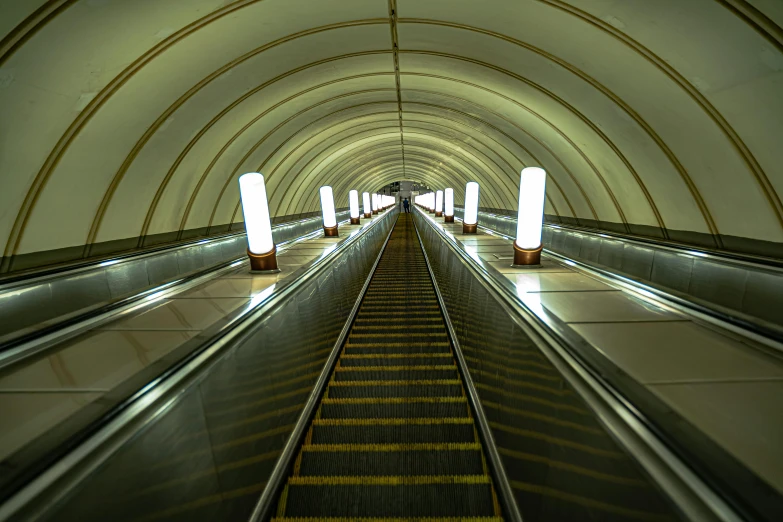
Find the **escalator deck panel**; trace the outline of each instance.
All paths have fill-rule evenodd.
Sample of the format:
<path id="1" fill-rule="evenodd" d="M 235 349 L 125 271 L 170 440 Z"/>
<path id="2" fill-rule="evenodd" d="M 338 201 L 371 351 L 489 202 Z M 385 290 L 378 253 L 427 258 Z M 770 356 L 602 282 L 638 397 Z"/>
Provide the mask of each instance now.
<path id="1" fill-rule="evenodd" d="M 440 309 L 410 214 L 400 215 L 363 301 L 287 482 L 278 501 L 276 520 L 361 519 L 501 520 L 501 512 Z"/>

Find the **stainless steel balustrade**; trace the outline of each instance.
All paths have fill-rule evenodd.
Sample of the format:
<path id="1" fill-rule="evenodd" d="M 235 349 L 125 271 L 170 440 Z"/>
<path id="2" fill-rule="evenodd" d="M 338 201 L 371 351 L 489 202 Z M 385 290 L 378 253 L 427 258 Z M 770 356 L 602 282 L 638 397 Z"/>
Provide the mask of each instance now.
<path id="1" fill-rule="evenodd" d="M 123 256 L 72 269 L 47 271 L 44 275 L 14 279 L 7 283 L 0 282 L 0 344 L 65 317 L 113 302 L 175 280 L 245 256 L 247 247 L 246 234 L 241 233 L 200 240 L 139 254 Z M 273 238 L 277 244 L 297 238 L 320 229 L 322 225 L 321 216 L 273 225 Z M 348 219 L 348 211 L 337 212 L 338 222 Z"/>
<path id="2" fill-rule="evenodd" d="M 130 383 L 139 389 L 113 408 L 110 420 L 102 422 L 81 444 L 0 506 L 0 521 L 44 520 L 117 521 L 182 517 L 190 521 L 247 520 L 330 354 L 339 347 L 336 342 L 384 242 L 392 228 L 397 211 L 392 211 L 340 243 L 328 257 L 320 258 L 301 268 L 300 276 L 279 284 L 272 295 L 192 343 L 199 346 L 193 355 L 149 382 Z"/>
<path id="3" fill-rule="evenodd" d="M 783 268 L 783 262 L 778 266 L 753 261 L 753 257 L 707 252 L 650 240 L 637 240 L 546 223 L 543 229 L 544 251 L 562 255 L 598 268 L 603 268 L 658 289 L 697 306 L 720 314 L 721 318 L 766 331 L 777 338 L 783 338 Z M 516 217 L 479 211 L 479 225 L 513 238 L 516 233 Z M 464 210 L 455 208 L 455 215 L 461 219 Z"/>
<path id="4" fill-rule="evenodd" d="M 604 507 L 637 519 L 667 519 L 672 514 L 650 493 L 627 485 L 653 481 L 685 520 L 774 520 L 783 502 L 736 460 L 621 372 L 610 361 L 554 316 L 541 317 L 518 300 L 515 285 L 491 266 L 470 257 L 451 236 L 416 209 L 414 215 L 422 239 L 495 438 L 505 468 L 525 520 L 575 520 L 614 519 L 610 512 L 597 516 Z M 583 513 L 559 510 L 570 502 L 578 504 L 583 499 Z M 620 445 L 608 445 L 598 430 Z M 591 511 L 588 500 L 604 505 Z M 597 423 L 585 417 L 590 411 Z M 632 470 L 644 469 L 642 476 Z"/>

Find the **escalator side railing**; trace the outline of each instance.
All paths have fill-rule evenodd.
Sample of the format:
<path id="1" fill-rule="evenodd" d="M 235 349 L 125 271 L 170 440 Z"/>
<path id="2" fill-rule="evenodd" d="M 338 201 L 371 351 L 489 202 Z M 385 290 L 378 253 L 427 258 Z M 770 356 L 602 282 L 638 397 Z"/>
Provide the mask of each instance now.
<path id="1" fill-rule="evenodd" d="M 545 252 L 556 257 L 562 256 L 650 293 L 673 304 L 702 315 L 705 319 L 714 318 L 752 334 L 757 333 L 762 343 L 764 337 L 783 343 L 783 316 L 778 312 L 783 306 L 783 262 L 776 259 L 689 248 L 681 244 L 645 238 L 611 234 L 580 228 L 546 223 L 542 232 Z M 516 218 L 511 216 L 479 211 L 479 225 L 505 236 L 514 237 L 516 233 Z M 455 215 L 460 219 L 464 213 L 461 208 L 455 208 Z"/>
<path id="2" fill-rule="evenodd" d="M 270 475 L 323 368 L 393 222 L 394 212 L 389 212 L 339 245 L 329 256 L 315 261 L 290 283 L 256 299 L 251 312 L 227 322 L 190 346 L 195 350 L 121 400 L 74 439 L 64 442 L 66 453 L 0 506 L 0 520 L 124 520 L 157 519 L 181 514 L 191 520 L 243 520 L 249 516 Z"/>
<path id="3" fill-rule="evenodd" d="M 518 301 L 510 282 L 460 248 L 453 237 L 418 209 L 413 212 L 423 243 L 495 439 L 524 520 L 568 519 L 579 520 L 625 518 L 659 520 L 741 520 L 734 512 L 739 506 L 747 519 L 766 519 L 747 499 L 724 501 L 725 489 L 716 494 L 715 483 L 702 480 L 703 467 L 694 468 L 692 454 L 673 447 L 656 427 L 661 418 L 649 419 L 631 404 L 640 404 L 638 390 L 631 394 L 624 380 L 618 388 L 618 371 L 600 363 L 595 350 L 561 324 L 545 323 Z"/>
<path id="4" fill-rule="evenodd" d="M 241 232 L 165 246 L 80 264 L 7 277 L 0 279 L 0 349 L 16 346 L 27 339 L 43 335 L 48 331 L 93 313 L 99 312 L 109 304 L 113 305 L 177 283 L 196 274 L 245 257 L 247 245 L 246 234 Z M 319 230 L 322 225 L 321 217 L 311 217 L 273 225 L 273 237 L 277 245 Z M 338 221 L 348 219 L 348 211 L 337 213 Z"/>

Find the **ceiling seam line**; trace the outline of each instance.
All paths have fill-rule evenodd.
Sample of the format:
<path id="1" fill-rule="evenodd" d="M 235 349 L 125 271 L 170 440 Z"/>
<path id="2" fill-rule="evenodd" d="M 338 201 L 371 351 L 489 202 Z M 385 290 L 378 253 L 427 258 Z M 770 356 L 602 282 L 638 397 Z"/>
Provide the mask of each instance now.
<path id="1" fill-rule="evenodd" d="M 406 178 L 403 121 L 401 93 L 401 85 L 399 63 L 399 50 L 397 26 L 397 18 L 398 20 L 396 0 L 389 0 L 389 16 L 394 70 L 397 96 L 401 152 L 402 156 L 403 174 Z"/>

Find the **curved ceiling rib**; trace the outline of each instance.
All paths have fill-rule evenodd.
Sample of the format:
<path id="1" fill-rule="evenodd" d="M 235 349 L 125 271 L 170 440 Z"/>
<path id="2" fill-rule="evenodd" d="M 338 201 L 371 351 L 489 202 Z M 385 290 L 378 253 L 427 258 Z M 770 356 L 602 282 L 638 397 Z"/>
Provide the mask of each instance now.
<path id="1" fill-rule="evenodd" d="M 583 223 L 680 238 L 697 237 L 720 248 L 783 249 L 783 205 L 775 187 L 783 190 L 783 176 L 774 167 L 783 161 L 783 153 L 772 138 L 783 133 L 783 107 L 777 102 L 783 61 L 783 11 L 771 4 L 746 0 L 704 0 L 684 6 L 677 0 L 660 0 L 654 9 L 643 3 L 583 3 L 576 0 L 328 0 L 229 0 L 157 1 L 140 10 L 131 3 L 84 0 L 41 0 L 9 3 L 0 8 L 0 106 L 15 126 L 0 155 L 1 196 L 0 238 L 5 244 L 0 272 L 14 270 L 14 259 L 42 250 L 62 249 L 63 255 L 87 257 L 113 243 L 143 245 L 160 237 L 187 237 L 240 219 L 236 178 L 247 170 L 265 173 L 273 214 L 294 214 L 318 209 L 317 186 L 330 183 L 342 200 L 350 188 L 373 189 L 391 181 L 411 178 L 436 186 L 479 180 L 486 206 L 514 209 L 520 168 L 538 164 L 549 172 L 547 211 Z M 96 48 L 94 38 L 116 33 L 118 37 Z M 693 37 L 680 35 L 687 26 Z"/>

